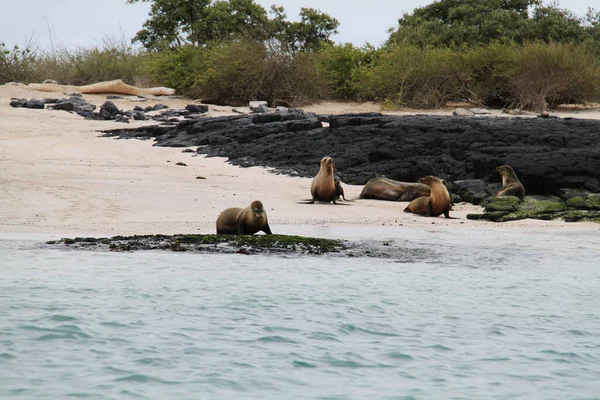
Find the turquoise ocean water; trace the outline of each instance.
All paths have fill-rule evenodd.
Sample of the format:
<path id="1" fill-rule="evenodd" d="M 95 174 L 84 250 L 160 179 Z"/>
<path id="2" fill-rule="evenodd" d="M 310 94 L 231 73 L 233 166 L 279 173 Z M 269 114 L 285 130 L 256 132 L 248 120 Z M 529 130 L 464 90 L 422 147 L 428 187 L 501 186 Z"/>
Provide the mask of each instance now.
<path id="1" fill-rule="evenodd" d="M 297 257 L 187 254 L 150 252 L 118 253 L 56 250 L 42 246 L 43 241 L 19 237 L 0 239 L 0 398 L 44 399 L 74 398 L 105 399 L 600 399 L 600 231 L 521 231 L 473 229 L 364 228 L 314 229 L 304 234 L 388 241 L 406 250 L 406 256 L 398 260 L 301 256 Z"/>

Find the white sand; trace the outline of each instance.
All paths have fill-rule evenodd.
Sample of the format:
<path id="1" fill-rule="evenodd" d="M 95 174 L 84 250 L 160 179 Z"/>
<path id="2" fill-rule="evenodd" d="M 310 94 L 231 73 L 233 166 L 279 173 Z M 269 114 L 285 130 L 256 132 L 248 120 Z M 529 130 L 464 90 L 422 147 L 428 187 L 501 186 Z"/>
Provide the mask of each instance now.
<path id="1" fill-rule="evenodd" d="M 254 199 L 260 199 L 265 205 L 273 232 L 284 231 L 289 234 L 296 225 L 327 226 L 370 226 L 461 227 L 465 226 L 503 229 L 600 229 L 599 224 L 528 220 L 502 224 L 466 220 L 466 214 L 481 212 L 479 207 L 468 204 L 456 204 L 451 215 L 458 219 L 428 218 L 403 213 L 407 203 L 370 200 L 361 200 L 344 205 L 321 204 L 307 205 L 295 203 L 310 198 L 310 179 L 277 175 L 264 168 L 241 168 L 228 164 L 224 158 L 193 157 L 179 148 L 153 147 L 151 141 L 110 139 L 101 137 L 101 130 L 149 125 L 152 121 L 133 121 L 128 125 L 110 121 L 88 121 L 77 115 L 63 111 L 22 109 L 9 107 L 10 97 L 40 98 L 64 96 L 57 94 L 37 92 L 24 87 L 0 86 L 0 234 L 28 233 L 110 235 L 196 233 L 213 233 L 216 218 L 222 209 L 234 206 L 245 207 Z M 376 105 L 328 102 L 304 109 L 324 113 L 378 111 Z M 145 106 L 160 102 L 180 109 L 192 101 L 161 98 L 139 104 Z M 360 193 L 362 186 L 343 184 L 347 198 L 354 198 Z M 590 118 L 600 118 L 598 111 L 570 112 L 563 115 Z M 106 99 L 104 95 L 84 95 L 85 99 L 99 106 Z M 231 113 L 231 107 L 212 107 L 210 114 L 226 115 Z M 114 101 L 119 108 L 132 109 L 137 104 L 125 99 Z M 451 114 L 451 108 L 435 112 Z M 176 166 L 176 162 L 184 162 L 188 166 Z M 315 160 L 315 174 L 319 168 Z"/>

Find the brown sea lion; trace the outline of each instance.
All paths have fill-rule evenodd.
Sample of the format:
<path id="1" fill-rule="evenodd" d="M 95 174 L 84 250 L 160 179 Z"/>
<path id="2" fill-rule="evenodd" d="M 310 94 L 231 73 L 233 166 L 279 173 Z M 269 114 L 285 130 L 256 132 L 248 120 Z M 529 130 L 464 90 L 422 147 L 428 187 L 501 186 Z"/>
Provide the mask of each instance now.
<path id="1" fill-rule="evenodd" d="M 341 180 L 338 175 L 334 175 L 335 191 L 335 200 L 339 200 L 340 196 L 343 200 L 343 201 L 347 201 L 344 195 L 344 191 L 341 185 Z"/>
<path id="2" fill-rule="evenodd" d="M 431 191 L 430 195 L 427 197 L 420 197 L 410 202 L 404 211 L 426 216 L 436 217 L 442 214 L 447 218 L 450 218 L 449 212 L 451 208 L 450 196 L 442 180 L 434 176 L 428 176 L 419 179 L 420 182 L 429 186 Z"/>
<path id="3" fill-rule="evenodd" d="M 218 216 L 216 223 L 216 230 L 217 234 L 239 234 L 252 235 L 258 231 L 262 231 L 268 235 L 272 235 L 268 222 L 266 212 L 261 201 L 253 201 L 250 206 L 243 209 L 236 207 L 226 209 Z"/>
<path id="4" fill-rule="evenodd" d="M 502 177 L 502 181 L 503 189 L 497 193 L 496 197 L 511 196 L 517 197 L 522 201 L 525 197 L 525 191 L 524 187 L 519 180 L 511 166 L 506 165 L 496 167 L 496 171 L 500 173 Z"/>
<path id="5" fill-rule="evenodd" d="M 411 201 L 419 197 L 428 196 L 430 195 L 430 187 L 422 183 L 411 183 L 398 181 L 383 177 L 377 177 L 368 181 L 363 188 L 358 198 L 361 199 L 372 199 L 392 201 Z"/>
<path id="6" fill-rule="evenodd" d="M 280 106 L 282 107 L 291 108 L 293 107 L 292 104 L 282 99 L 276 99 L 271 102 L 271 106 L 272 108 L 276 108 Z"/>
<path id="7" fill-rule="evenodd" d="M 313 205 L 315 201 L 328 202 L 332 202 L 336 205 L 336 194 L 337 194 L 334 176 L 334 164 L 332 158 L 327 155 L 320 160 L 320 168 L 318 173 L 313 180 L 311 184 L 311 189 L 312 200 L 309 202 Z"/>

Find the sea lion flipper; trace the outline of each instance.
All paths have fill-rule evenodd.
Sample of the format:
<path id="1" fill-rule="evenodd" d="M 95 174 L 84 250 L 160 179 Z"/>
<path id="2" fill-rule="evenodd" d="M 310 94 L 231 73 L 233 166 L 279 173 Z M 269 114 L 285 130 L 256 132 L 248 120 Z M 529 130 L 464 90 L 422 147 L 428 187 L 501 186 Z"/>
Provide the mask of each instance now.
<path id="1" fill-rule="evenodd" d="M 267 222 L 263 228 L 263 232 L 268 235 L 272 235 L 271 229 L 270 228 Z"/>

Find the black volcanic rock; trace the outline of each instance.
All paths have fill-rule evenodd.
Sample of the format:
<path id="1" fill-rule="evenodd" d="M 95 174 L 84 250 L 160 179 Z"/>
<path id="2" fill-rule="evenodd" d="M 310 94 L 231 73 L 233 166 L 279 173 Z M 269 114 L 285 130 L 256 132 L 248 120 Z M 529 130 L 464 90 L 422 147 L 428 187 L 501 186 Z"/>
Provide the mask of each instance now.
<path id="1" fill-rule="evenodd" d="M 107 120 L 114 119 L 117 115 L 121 113 L 119 109 L 117 107 L 112 101 L 108 100 L 101 105 L 99 113 Z"/>
<path id="2" fill-rule="evenodd" d="M 44 101 L 39 99 L 30 99 L 27 103 L 26 107 L 32 109 L 44 109 L 45 107 Z"/>
<path id="3" fill-rule="evenodd" d="M 184 108 L 187 110 L 191 113 L 205 113 L 209 111 L 209 106 L 207 105 L 202 104 L 202 105 L 189 104 Z"/>
<path id="4" fill-rule="evenodd" d="M 264 165 L 289 174 L 311 177 L 317 173 L 320 159 L 327 154 L 334 159 L 336 170 L 344 183 L 363 184 L 375 176 L 386 176 L 396 180 L 413 182 L 424 175 L 435 175 L 456 185 L 456 193 L 472 197 L 475 202 L 498 191 L 501 179 L 495 168 L 504 164 L 511 165 L 525 187 L 528 194 L 555 195 L 568 188 L 600 193 L 600 121 L 576 119 L 515 118 L 432 116 L 389 116 L 376 113 L 334 116 L 317 116 L 306 113 L 271 113 L 185 120 L 172 127 L 157 128 L 151 132 L 158 146 L 190 147 L 199 146 L 198 152 L 212 156 L 226 156 L 234 165 Z M 130 131 L 109 131 L 108 136 L 131 136 Z M 138 128 L 135 137 L 141 137 L 142 128 Z M 329 127 L 322 127 L 321 121 L 329 122 Z"/>
<path id="5" fill-rule="evenodd" d="M 24 98 L 12 98 L 9 104 L 11 104 L 9 105 L 16 108 L 20 108 L 27 107 L 28 100 Z"/>

